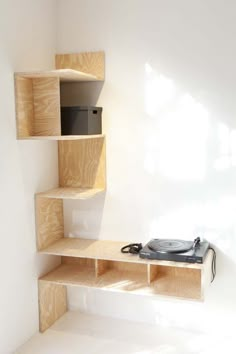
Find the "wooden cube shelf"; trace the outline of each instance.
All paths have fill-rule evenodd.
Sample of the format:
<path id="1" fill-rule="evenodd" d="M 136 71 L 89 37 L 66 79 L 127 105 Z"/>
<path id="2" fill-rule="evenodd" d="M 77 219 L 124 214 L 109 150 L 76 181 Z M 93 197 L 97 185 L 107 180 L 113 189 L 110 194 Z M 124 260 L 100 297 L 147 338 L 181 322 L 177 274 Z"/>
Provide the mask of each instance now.
<path id="1" fill-rule="evenodd" d="M 27 139 L 34 138 L 42 136 L 44 140 L 48 136 L 61 137 L 60 104 L 60 82 L 73 81 L 104 81 L 104 66 L 105 60 L 104 52 L 87 52 L 78 54 L 68 54 L 56 55 L 55 61 L 56 63 L 56 70 L 46 71 L 23 72 L 15 74 L 16 117 L 17 123 L 17 135 L 18 139 Z"/>

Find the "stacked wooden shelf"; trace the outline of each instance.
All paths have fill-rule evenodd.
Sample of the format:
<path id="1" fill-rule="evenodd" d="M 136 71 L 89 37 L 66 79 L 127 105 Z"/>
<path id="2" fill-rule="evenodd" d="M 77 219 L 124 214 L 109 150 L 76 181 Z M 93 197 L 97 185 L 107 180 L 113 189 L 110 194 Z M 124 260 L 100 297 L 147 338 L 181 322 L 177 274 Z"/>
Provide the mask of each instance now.
<path id="1" fill-rule="evenodd" d="M 106 190 L 106 148 L 104 135 L 86 136 L 61 136 L 60 107 L 60 81 L 99 81 L 104 80 L 104 53 L 100 52 L 60 55 L 56 55 L 56 70 L 41 72 L 30 72 L 16 73 L 15 78 L 16 110 L 17 122 L 17 139 L 50 140 L 58 140 L 58 164 L 59 184 L 54 189 L 36 194 L 35 202 L 37 249 L 42 254 L 58 256 L 61 262 L 60 266 L 39 279 L 39 314 L 40 332 L 45 330 L 67 311 L 67 285 L 92 287 L 114 291 L 123 291 L 133 293 L 153 295 L 165 295 L 194 300 L 203 300 L 206 287 L 210 280 L 212 254 L 210 250 L 204 264 L 195 264 L 160 261 L 141 260 L 138 256 L 120 253 L 120 249 L 126 242 L 101 241 L 70 238 L 64 237 L 63 199 L 77 199 L 82 200 L 94 197 Z"/>
<path id="2" fill-rule="evenodd" d="M 78 54 L 68 54 L 56 55 L 55 64 L 56 62 L 56 70 L 27 72 L 20 72 L 15 74 L 16 118 L 17 116 L 17 135 L 18 139 L 38 139 L 41 135 L 43 140 L 48 139 L 52 139 L 61 140 L 60 102 L 60 82 L 77 81 L 75 82 L 104 81 L 104 69 L 105 61 L 104 52 L 87 52 Z M 63 140 L 67 139 L 63 137 Z"/>
<path id="3" fill-rule="evenodd" d="M 204 264 L 199 264 L 141 259 L 137 255 L 125 254 L 120 252 L 121 247 L 124 246 L 125 242 L 108 241 L 102 241 L 89 239 L 67 238 L 61 238 L 40 251 L 44 254 L 62 256 L 62 263 L 58 268 L 41 278 L 42 281 L 46 281 L 58 284 L 94 287 L 117 291 L 128 291 L 134 293 L 151 295 L 152 294 L 166 295 L 196 300 L 203 300 L 205 289 L 210 280 L 211 272 L 212 251 L 209 251 Z"/>

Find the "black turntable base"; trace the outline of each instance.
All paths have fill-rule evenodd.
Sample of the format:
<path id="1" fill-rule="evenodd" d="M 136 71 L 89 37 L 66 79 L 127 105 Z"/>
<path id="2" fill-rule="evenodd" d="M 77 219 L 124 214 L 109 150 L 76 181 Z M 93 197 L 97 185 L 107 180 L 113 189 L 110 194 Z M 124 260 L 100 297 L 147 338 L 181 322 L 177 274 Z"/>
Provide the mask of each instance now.
<path id="1" fill-rule="evenodd" d="M 193 241 L 189 241 L 174 239 L 154 239 L 147 243 L 142 249 L 139 253 L 139 255 L 141 258 L 157 260 L 163 260 L 180 262 L 197 263 L 203 263 L 207 253 L 209 246 L 209 242 L 200 242 L 199 237 Z"/>

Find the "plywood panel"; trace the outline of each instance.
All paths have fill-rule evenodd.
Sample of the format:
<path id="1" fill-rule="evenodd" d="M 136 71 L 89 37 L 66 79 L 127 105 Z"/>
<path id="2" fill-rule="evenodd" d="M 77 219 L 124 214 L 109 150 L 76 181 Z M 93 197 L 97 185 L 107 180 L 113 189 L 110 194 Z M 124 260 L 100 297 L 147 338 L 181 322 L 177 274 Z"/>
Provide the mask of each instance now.
<path id="1" fill-rule="evenodd" d="M 130 242 L 111 241 L 101 240 L 88 239 L 74 238 L 63 238 L 58 241 L 54 243 L 42 250 L 42 253 L 47 254 L 63 256 L 79 257 L 84 258 L 91 258 L 105 260 L 110 260 L 126 262 L 146 264 L 167 266 L 170 267 L 192 269 L 201 269 L 205 266 L 202 264 L 198 264 L 179 262 L 175 262 L 155 260 L 141 259 L 138 255 L 128 254 L 121 253 L 120 249 L 126 244 L 129 244 Z"/>
<path id="2" fill-rule="evenodd" d="M 96 52 L 87 52 L 75 54 L 62 54 L 56 55 L 55 61 L 56 69 L 71 69 L 94 75 L 98 80 L 104 80 L 105 62 L 105 55 L 103 51 Z"/>
<path id="3" fill-rule="evenodd" d="M 84 73 L 80 71 L 69 69 L 59 69 L 61 70 L 42 71 L 26 72 L 22 72 L 16 73 L 22 77 L 27 78 L 41 78 L 54 77 L 59 78 L 60 82 L 73 81 L 79 82 L 82 81 L 97 81 L 97 76 L 85 73 Z"/>
<path id="4" fill-rule="evenodd" d="M 105 190 L 104 189 L 94 188 L 57 188 L 44 192 L 40 193 L 40 195 L 46 198 L 66 199 L 76 199 L 83 200 L 91 198 L 97 194 L 101 193 Z"/>
<path id="5" fill-rule="evenodd" d="M 59 141 L 59 182 L 61 187 L 70 187 L 93 188 L 105 188 L 106 180 L 105 146 L 105 138 L 100 139 L 65 141 Z"/>
<path id="6" fill-rule="evenodd" d="M 74 135 L 62 136 L 58 136 L 54 135 L 56 136 L 35 136 L 19 137 L 19 139 L 24 140 L 56 140 L 54 141 L 61 140 L 79 140 L 90 139 L 103 138 L 106 136 L 104 135 Z"/>
<path id="7" fill-rule="evenodd" d="M 41 250 L 48 246 L 54 242 L 60 239 L 64 236 L 64 229 L 63 208 L 63 204 L 62 200 L 58 199 L 52 199 L 44 198 L 36 194 L 35 202 L 36 210 L 36 224 L 37 246 L 38 250 Z"/>
<path id="8" fill-rule="evenodd" d="M 95 267 L 96 265 L 96 277 L 98 277 L 104 274 L 109 268 L 109 262 L 111 261 L 103 260 L 96 260 Z"/>
<path id="9" fill-rule="evenodd" d="M 34 135 L 38 136 L 39 135 L 45 136 L 46 135 L 61 135 L 60 110 L 60 94 L 59 79 L 51 77 L 52 78 L 37 78 L 33 79 L 34 110 Z"/>
<path id="10" fill-rule="evenodd" d="M 32 80 L 30 79 L 23 78 L 19 76 L 15 75 L 15 96 L 16 112 L 17 130 L 17 134 L 18 138 L 27 137 L 33 135 L 33 124 L 34 114 L 33 93 L 33 89 Z"/>
<path id="11" fill-rule="evenodd" d="M 86 269 L 90 268 L 94 270 L 95 273 L 95 259 L 84 258 L 68 257 L 63 257 L 61 258 L 62 264 L 70 264 L 80 266 Z"/>
<path id="12" fill-rule="evenodd" d="M 154 293 L 158 294 L 190 299 L 201 300 L 201 270 L 195 269 L 189 269 L 172 267 L 158 266 L 150 266 L 157 268 L 155 274 L 155 280 L 151 284 L 151 288 Z"/>
<path id="13" fill-rule="evenodd" d="M 50 283 L 39 280 L 38 284 L 39 290 L 39 327 L 41 332 L 43 332 L 48 328 L 67 311 L 67 291 L 65 286 Z"/>
<path id="14" fill-rule="evenodd" d="M 147 289 L 147 283 L 145 274 L 131 271 L 132 272 L 121 272 L 115 269 L 110 269 L 98 278 L 95 277 L 94 270 L 90 267 L 83 267 L 71 264 L 62 264 L 60 267 L 41 278 L 42 280 L 58 284 L 78 286 L 82 286 L 99 288 L 103 288 L 109 290 L 118 291 L 122 291 L 143 292 Z"/>
<path id="15" fill-rule="evenodd" d="M 155 267 L 150 264 L 148 264 L 147 267 L 147 272 L 148 284 L 150 285 L 155 279 L 157 277 L 158 267 Z"/>

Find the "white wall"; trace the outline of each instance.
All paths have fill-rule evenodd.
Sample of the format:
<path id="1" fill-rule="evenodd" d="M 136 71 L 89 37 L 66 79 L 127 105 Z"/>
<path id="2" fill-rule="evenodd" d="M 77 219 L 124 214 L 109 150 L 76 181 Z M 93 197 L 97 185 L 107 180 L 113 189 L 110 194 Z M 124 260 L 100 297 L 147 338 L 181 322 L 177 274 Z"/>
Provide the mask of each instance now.
<path id="1" fill-rule="evenodd" d="M 235 85 L 236 73 L 235 16 L 236 6 L 234 1 L 222 1 L 208 0 L 200 1 L 178 0 L 128 0 L 124 1 L 106 0 L 59 0 L 57 51 L 62 53 L 104 49 L 106 53 L 106 80 L 97 103 L 104 107 L 104 130 L 107 135 L 107 167 L 108 188 L 105 198 L 97 198 L 93 201 L 66 203 L 66 231 L 74 235 L 106 239 L 140 241 L 144 243 L 153 237 L 171 237 L 191 239 L 198 235 L 209 240 L 217 248 L 217 277 L 204 304 L 108 293 L 91 290 L 69 290 L 71 307 L 115 316 L 179 326 L 200 330 L 228 332 L 235 315 L 235 304 L 236 288 L 234 284 L 236 269 L 236 124 Z M 74 97 L 66 102 L 76 104 Z"/>
<path id="2" fill-rule="evenodd" d="M 35 69 L 47 69 L 53 67 L 53 63 L 55 51 L 55 0 L 49 0 L 6 0 L 0 2 L 0 71 L 1 75 L 0 86 L 1 103 L 0 108 L 0 155 L 1 159 L 0 180 L 1 197 L 0 212 L 1 236 L 0 276 L 1 281 L 0 302 L 0 354 L 10 354 L 34 333 L 38 331 L 38 310 L 37 277 L 44 268 L 44 263 L 40 257 L 36 255 L 34 216 L 34 192 L 42 191 L 57 185 L 57 143 L 44 142 L 16 141 L 16 135 L 14 89 L 14 82 L 13 75 L 14 71 L 21 71 Z M 53 259 L 46 258 L 46 267 L 52 265 Z"/>

